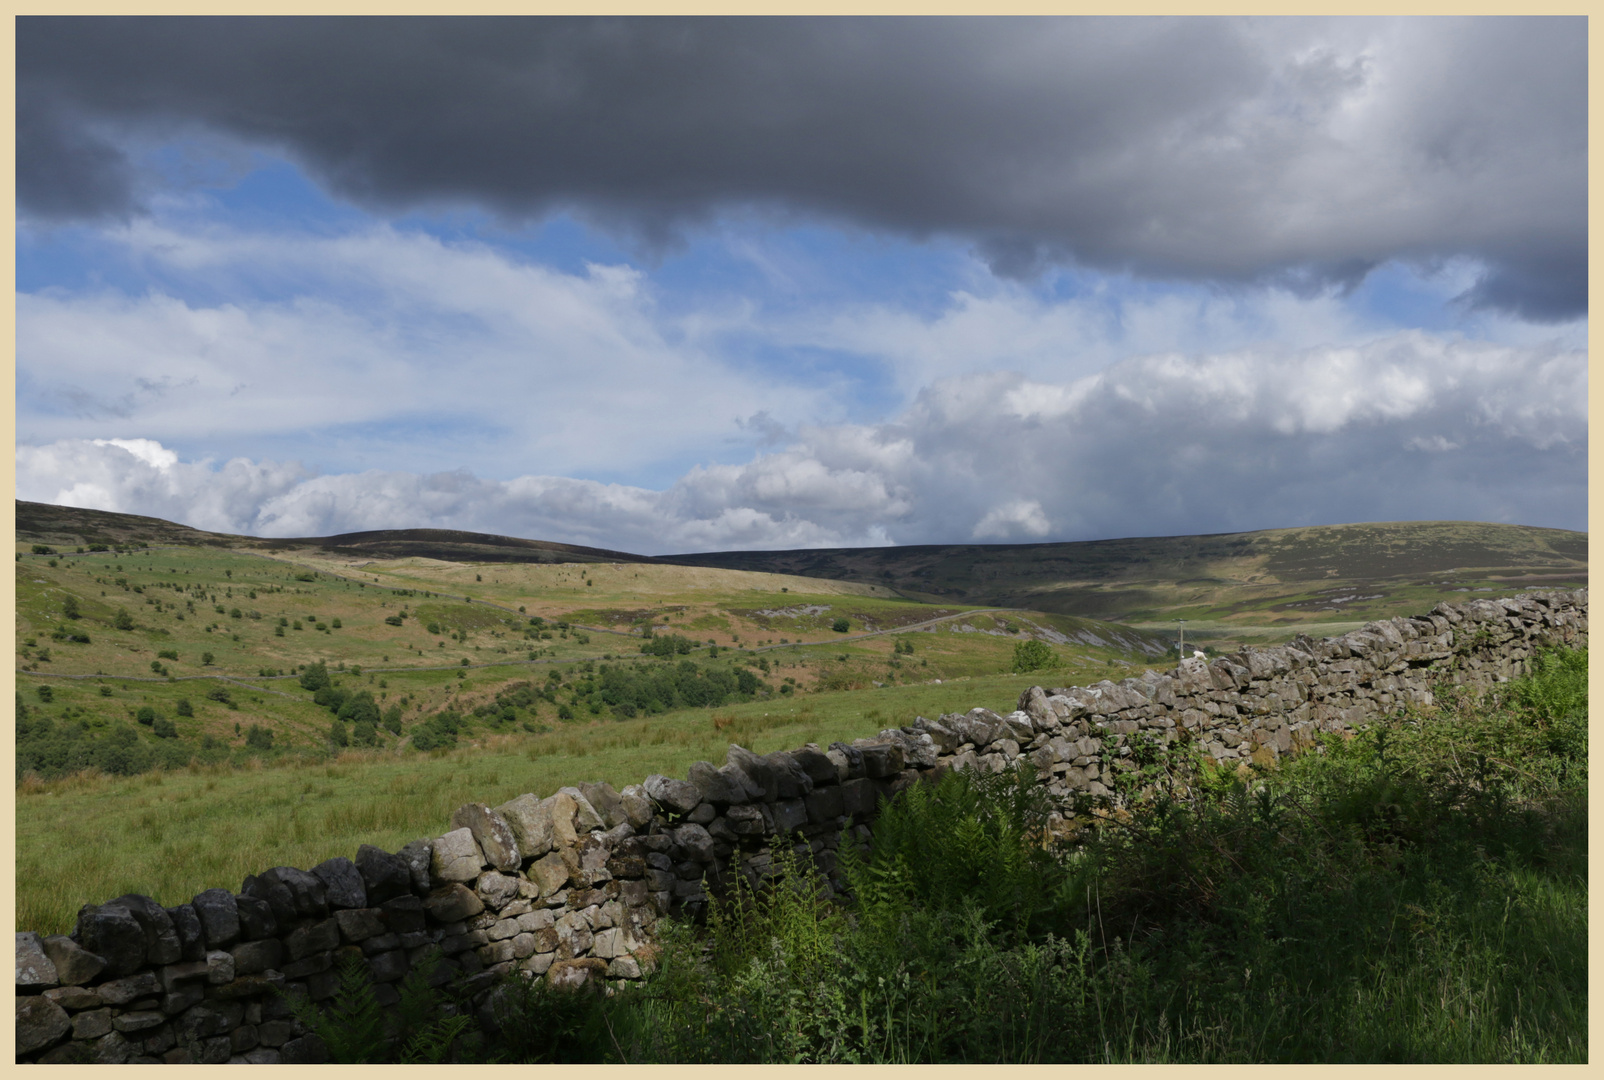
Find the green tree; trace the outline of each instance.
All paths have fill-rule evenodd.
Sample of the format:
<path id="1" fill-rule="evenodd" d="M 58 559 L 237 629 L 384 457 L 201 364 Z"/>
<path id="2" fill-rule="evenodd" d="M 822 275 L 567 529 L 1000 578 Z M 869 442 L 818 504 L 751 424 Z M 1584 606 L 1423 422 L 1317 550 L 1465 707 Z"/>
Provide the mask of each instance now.
<path id="1" fill-rule="evenodd" d="M 305 668 L 298 681 L 303 689 L 314 691 L 330 686 L 330 678 L 326 665 L 322 660 Z"/>
<path id="2" fill-rule="evenodd" d="M 121 631 L 130 631 L 135 629 L 135 624 L 127 609 L 122 607 L 118 608 L 114 618 L 114 628 Z"/>
<path id="3" fill-rule="evenodd" d="M 850 621 L 845 617 L 837 617 L 832 624 L 832 630 L 839 633 L 847 633 L 850 629 Z"/>
<path id="4" fill-rule="evenodd" d="M 246 746 L 252 749 L 267 750 L 272 748 L 274 736 L 272 731 L 258 724 L 253 724 L 246 735 Z"/>
<path id="5" fill-rule="evenodd" d="M 1017 643 L 1014 650 L 1013 663 L 1013 672 L 1024 673 L 1045 669 L 1055 664 L 1055 656 L 1047 644 L 1038 640 L 1033 639 Z"/>

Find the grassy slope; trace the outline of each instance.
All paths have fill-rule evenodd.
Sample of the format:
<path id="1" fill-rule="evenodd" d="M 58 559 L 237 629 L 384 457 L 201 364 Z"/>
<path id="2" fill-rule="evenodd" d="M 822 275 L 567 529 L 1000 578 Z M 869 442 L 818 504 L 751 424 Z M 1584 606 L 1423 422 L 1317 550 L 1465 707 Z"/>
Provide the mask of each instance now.
<path id="1" fill-rule="evenodd" d="M 1337 633 L 1371 619 L 1426 610 L 1442 599 L 1462 599 L 1466 592 L 1586 586 L 1587 534 L 1522 526 L 1453 522 L 1406 522 L 1326 526 L 1206 536 L 1139 538 L 1063 544 L 953 545 L 767 552 L 728 552 L 673 557 L 680 562 L 873 582 L 942 602 L 994 604 L 1117 620 L 1139 626 L 1173 628 L 1175 619 L 1188 619 L 1188 630 L 1221 644 L 1287 639 L 1299 631 Z"/>
<path id="2" fill-rule="evenodd" d="M 877 586 L 713 569 L 645 564 L 474 564 L 420 557 L 375 560 L 314 548 L 262 549 L 253 544 L 107 514 L 93 532 L 31 531 L 18 543 L 155 543 L 150 550 L 37 556 L 25 553 L 16 564 L 19 689 L 34 721 L 84 722 L 95 736 L 126 727 L 156 746 L 153 729 L 131 723 L 142 706 L 173 722 L 184 746 L 212 738 L 242 761 L 245 733 L 257 722 L 274 730 L 280 759 L 130 778 L 87 777 L 23 782 L 17 807 L 19 926 L 63 930 L 80 904 L 133 889 L 173 902 L 273 864 L 309 865 L 367 842 L 392 846 L 439 830 L 454 806 L 592 779 L 630 784 L 657 770 L 680 775 L 693 759 L 721 760 L 730 740 L 767 749 L 867 735 L 913 718 L 985 704 L 1006 708 L 1030 682 L 1079 683 L 1122 674 L 1163 654 L 1164 639 L 1113 625 L 1043 613 L 986 611 L 909 601 Z M 447 706 L 466 713 L 509 684 L 559 670 L 570 687 L 584 661 L 639 656 L 640 625 L 755 650 L 756 657 L 728 651 L 714 663 L 753 662 L 776 693 L 765 701 L 620 721 L 588 715 L 563 723 L 545 701 L 519 713 L 535 730 L 471 728 L 455 753 L 421 756 L 386 734 L 381 747 L 326 760 L 329 716 L 291 676 L 260 677 L 323 659 L 346 689 L 370 689 L 383 707 L 405 702 L 404 729 Z M 1032 676 L 999 676 L 1026 634 L 1051 641 L 1059 668 Z M 544 617 L 550 638 L 526 638 L 532 615 Z M 87 635 L 89 644 L 51 639 L 56 628 Z M 114 628 L 119 607 L 134 617 L 134 630 Z M 558 620 L 595 628 L 563 636 Z M 229 689 L 231 705 L 205 696 L 218 686 Z M 79 619 L 63 616 L 67 597 L 77 600 Z M 837 616 L 850 618 L 849 634 L 830 629 Z M 178 715 L 179 699 L 190 702 L 193 716 Z M 400 628 L 383 621 L 406 608 Z"/>
<path id="3" fill-rule="evenodd" d="M 721 764 L 730 741 L 761 752 L 870 735 L 883 728 L 978 705 L 1009 709 L 1022 689 L 1037 682 L 1071 682 L 1068 671 L 1031 675 L 994 675 L 934 684 L 873 688 L 684 711 L 653 717 L 565 726 L 541 735 L 492 735 L 452 752 L 350 751 L 335 760 L 236 770 L 218 766 L 124 778 L 96 777 L 22 783 L 17 799 L 17 926 L 42 932 L 67 932 L 79 906 L 134 890 L 174 905 L 211 886 L 236 887 L 245 875 L 275 865 L 310 866 L 335 855 L 352 856 L 361 842 L 395 850 L 412 839 L 441 832 L 453 809 L 467 801 L 497 803 L 527 791 L 544 795 L 566 784 L 589 780 L 636 784 L 653 772 L 683 776 L 691 761 L 708 760 Z"/>

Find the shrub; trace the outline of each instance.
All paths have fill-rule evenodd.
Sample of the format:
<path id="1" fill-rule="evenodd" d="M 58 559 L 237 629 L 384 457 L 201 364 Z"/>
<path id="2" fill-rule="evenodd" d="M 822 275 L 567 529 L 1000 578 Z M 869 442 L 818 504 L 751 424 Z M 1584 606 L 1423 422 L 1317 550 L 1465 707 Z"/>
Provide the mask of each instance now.
<path id="1" fill-rule="evenodd" d="M 174 724 L 172 721 L 164 718 L 158 718 L 153 725 L 153 730 L 156 737 L 167 739 L 172 739 L 177 737 L 178 733 Z"/>
<path id="2" fill-rule="evenodd" d="M 840 633 L 845 633 L 849 631 L 851 627 L 849 619 L 845 617 L 837 617 L 832 624 L 832 631 Z"/>
<path id="3" fill-rule="evenodd" d="M 299 678 L 299 683 L 302 688 L 311 691 L 315 691 L 330 686 L 330 678 L 326 665 L 322 660 L 314 664 L 308 665 Z"/>
<path id="4" fill-rule="evenodd" d="M 187 717 L 193 716 L 193 708 L 191 702 L 186 698 L 180 698 L 175 705 L 175 713 L 180 716 Z"/>
<path id="5" fill-rule="evenodd" d="M 123 631 L 130 631 L 135 629 L 135 623 L 126 608 L 119 607 L 114 617 L 113 625 L 116 630 Z"/>
<path id="6" fill-rule="evenodd" d="M 257 750 L 269 750 L 273 747 L 274 736 L 273 732 L 260 724 L 253 724 L 246 733 L 246 747 Z"/>
<path id="7" fill-rule="evenodd" d="M 215 657 L 211 652 L 203 652 L 201 658 L 201 664 L 204 666 L 210 666 L 214 663 Z"/>
<path id="8" fill-rule="evenodd" d="M 1012 670 L 1020 674 L 1045 669 L 1054 665 L 1055 657 L 1050 647 L 1045 643 L 1034 639 L 1017 643 L 1014 649 Z"/>
<path id="9" fill-rule="evenodd" d="M 142 725 L 149 726 L 153 725 L 156 719 L 156 715 L 154 709 L 150 706 L 146 705 L 141 707 L 137 710 L 136 717 L 138 723 Z"/>

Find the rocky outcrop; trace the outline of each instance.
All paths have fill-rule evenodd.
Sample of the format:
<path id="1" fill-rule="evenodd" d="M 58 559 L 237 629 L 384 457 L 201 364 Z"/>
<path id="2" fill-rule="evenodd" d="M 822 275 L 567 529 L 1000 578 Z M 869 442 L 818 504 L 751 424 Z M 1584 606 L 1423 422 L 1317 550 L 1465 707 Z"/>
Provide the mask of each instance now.
<path id="1" fill-rule="evenodd" d="M 335 994 L 338 957 L 361 955 L 382 1004 L 397 1002 L 396 983 L 431 950 L 444 957 L 436 979 L 459 979 L 482 1012 L 498 978 L 518 972 L 567 987 L 638 978 L 651 969 L 653 926 L 661 917 L 695 912 L 740 876 L 755 882 L 776 873 L 769 846 L 780 837 L 831 881 L 840 844 L 862 842 L 882 801 L 921 779 L 955 768 L 996 772 L 1024 764 L 1059 802 L 1062 818 L 1114 798 L 1114 777 L 1130 767 L 1136 742 L 1190 742 L 1221 764 L 1274 760 L 1328 732 L 1343 732 L 1406 706 L 1427 707 L 1441 683 L 1484 686 L 1522 674 L 1536 648 L 1587 643 L 1587 596 L 1579 590 L 1440 605 L 1427 615 L 1375 622 L 1342 637 L 1256 649 L 1091 687 L 1028 688 L 1007 715 L 976 707 L 852 741 L 760 755 L 732 745 L 723 764 L 695 762 L 684 780 L 657 775 L 618 791 L 600 782 L 565 787 L 542 798 L 529 792 L 494 808 L 474 802 L 453 813 L 448 831 L 389 853 L 368 845 L 306 871 L 280 866 L 246 878 L 237 892 L 215 887 L 171 908 L 134 894 L 82 909 L 71 937 L 17 933 L 17 1056 L 19 1061 L 310 1063 L 326 1060 L 325 1047 L 293 1018 L 278 990 L 325 1002 Z"/>

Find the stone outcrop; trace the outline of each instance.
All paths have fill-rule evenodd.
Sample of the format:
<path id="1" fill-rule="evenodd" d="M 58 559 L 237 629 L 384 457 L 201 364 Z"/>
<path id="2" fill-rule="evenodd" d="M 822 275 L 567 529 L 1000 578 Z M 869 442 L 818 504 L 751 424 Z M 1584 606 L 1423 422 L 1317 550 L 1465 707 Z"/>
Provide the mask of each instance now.
<path id="1" fill-rule="evenodd" d="M 361 955 L 385 1006 L 398 1001 L 396 985 L 427 952 L 444 956 L 436 980 L 459 979 L 482 1011 L 498 979 L 518 971 L 568 988 L 639 977 L 651 968 L 653 927 L 660 917 L 695 912 L 739 876 L 755 882 L 775 874 L 769 845 L 780 837 L 831 881 L 840 844 L 862 842 L 881 802 L 921 779 L 955 768 L 999 772 L 1025 763 L 1068 814 L 1113 798 L 1114 776 L 1131 766 L 1135 742 L 1189 743 L 1223 765 L 1272 761 L 1330 732 L 1343 732 L 1407 706 L 1430 707 L 1436 684 L 1484 686 L 1523 674 L 1536 648 L 1586 645 L 1588 596 L 1580 590 L 1440 605 L 1427 615 L 1374 622 L 1341 637 L 1256 649 L 1088 687 L 1030 687 L 1007 715 L 982 708 L 916 721 L 870 738 L 759 755 L 732 745 L 723 764 L 695 762 L 685 780 L 656 775 L 619 790 L 597 782 L 458 809 L 443 835 L 413 842 L 394 855 L 368 845 L 306 871 L 280 866 L 246 878 L 237 892 L 215 887 L 171 908 L 135 894 L 81 909 L 71 937 L 17 933 L 17 1057 L 20 1062 L 317 1063 L 328 1057 L 322 1043 L 293 1018 L 278 989 L 325 1001 L 335 996 L 338 958 Z"/>

